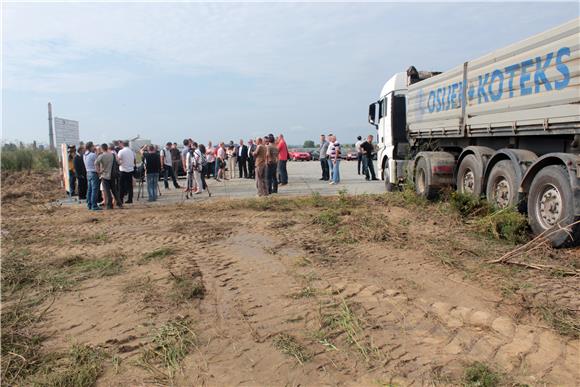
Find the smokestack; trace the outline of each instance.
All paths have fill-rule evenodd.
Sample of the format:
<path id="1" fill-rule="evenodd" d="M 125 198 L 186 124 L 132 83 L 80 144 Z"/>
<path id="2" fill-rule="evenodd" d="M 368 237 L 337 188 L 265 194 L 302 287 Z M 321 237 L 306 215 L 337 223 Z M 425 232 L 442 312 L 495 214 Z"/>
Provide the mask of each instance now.
<path id="1" fill-rule="evenodd" d="M 52 112 L 52 106 L 50 102 L 48 104 L 48 111 L 49 131 L 49 138 L 50 150 L 53 151 L 55 150 L 54 141 L 53 125 Z"/>

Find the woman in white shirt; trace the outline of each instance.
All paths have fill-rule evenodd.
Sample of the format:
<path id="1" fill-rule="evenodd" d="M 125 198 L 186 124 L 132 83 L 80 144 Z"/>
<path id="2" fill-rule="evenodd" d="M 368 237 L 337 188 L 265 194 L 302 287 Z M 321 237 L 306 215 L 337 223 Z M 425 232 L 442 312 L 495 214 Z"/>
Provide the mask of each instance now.
<path id="1" fill-rule="evenodd" d="M 338 184 L 340 181 L 340 162 L 341 146 L 334 135 L 329 135 L 329 144 L 327 152 L 327 156 L 330 170 L 331 174 L 331 180 L 329 184 L 332 185 Z"/>

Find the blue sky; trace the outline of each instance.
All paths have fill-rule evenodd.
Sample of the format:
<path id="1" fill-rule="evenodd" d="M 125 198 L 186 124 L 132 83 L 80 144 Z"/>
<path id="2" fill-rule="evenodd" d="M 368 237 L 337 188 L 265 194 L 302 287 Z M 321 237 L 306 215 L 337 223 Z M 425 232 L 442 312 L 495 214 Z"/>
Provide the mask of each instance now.
<path id="1" fill-rule="evenodd" d="M 393 74 L 413 65 L 422 70 L 444 70 L 578 17 L 578 3 L 491 3 L 282 4 L 108 3 L 53 3 L 3 4 L 2 29 L 2 139 L 48 142 L 47 103 L 52 101 L 55 116 L 79 120 L 81 139 L 101 142 L 134 137 L 138 134 L 159 143 L 191 137 L 201 142 L 247 138 L 268 133 L 285 133 L 290 143 L 301 143 L 307 139 L 317 140 L 319 133 L 335 132 L 342 142 L 354 142 L 355 136 L 375 132 L 366 122 L 368 104 L 376 99 L 385 81 Z"/>

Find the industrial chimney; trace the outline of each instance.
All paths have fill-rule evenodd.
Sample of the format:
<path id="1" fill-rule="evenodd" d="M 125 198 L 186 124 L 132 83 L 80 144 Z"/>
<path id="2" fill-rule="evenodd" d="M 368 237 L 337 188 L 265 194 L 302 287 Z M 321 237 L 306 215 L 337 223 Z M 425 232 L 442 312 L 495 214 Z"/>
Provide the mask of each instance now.
<path id="1" fill-rule="evenodd" d="M 54 141 L 53 125 L 52 112 L 52 106 L 50 102 L 48 104 L 48 111 L 49 131 L 49 138 L 50 150 L 53 151 L 55 150 Z"/>

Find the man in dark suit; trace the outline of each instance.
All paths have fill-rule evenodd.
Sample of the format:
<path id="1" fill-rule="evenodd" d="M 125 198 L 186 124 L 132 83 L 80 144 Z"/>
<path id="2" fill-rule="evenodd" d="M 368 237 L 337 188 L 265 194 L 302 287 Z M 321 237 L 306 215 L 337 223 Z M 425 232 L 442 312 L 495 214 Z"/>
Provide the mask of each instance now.
<path id="1" fill-rule="evenodd" d="M 79 200 L 85 200 L 87 193 L 87 175 L 86 170 L 83 159 L 84 150 L 84 146 L 81 144 L 78 149 L 75 155 L 73 160 L 74 166 L 75 176 L 78 182 L 78 190 Z"/>
<path id="2" fill-rule="evenodd" d="M 239 171 L 239 177 L 242 178 L 247 178 L 248 176 L 247 162 L 248 156 L 248 148 L 244 143 L 242 139 L 240 139 L 239 144 L 239 145 L 236 150 L 237 154 L 238 167 Z"/>
<path id="3" fill-rule="evenodd" d="M 249 139 L 247 149 L 248 147 L 247 157 L 248 177 L 246 178 L 250 179 L 254 179 L 255 177 L 255 161 L 253 153 L 256 149 L 256 145 L 254 143 L 252 139 Z"/>

